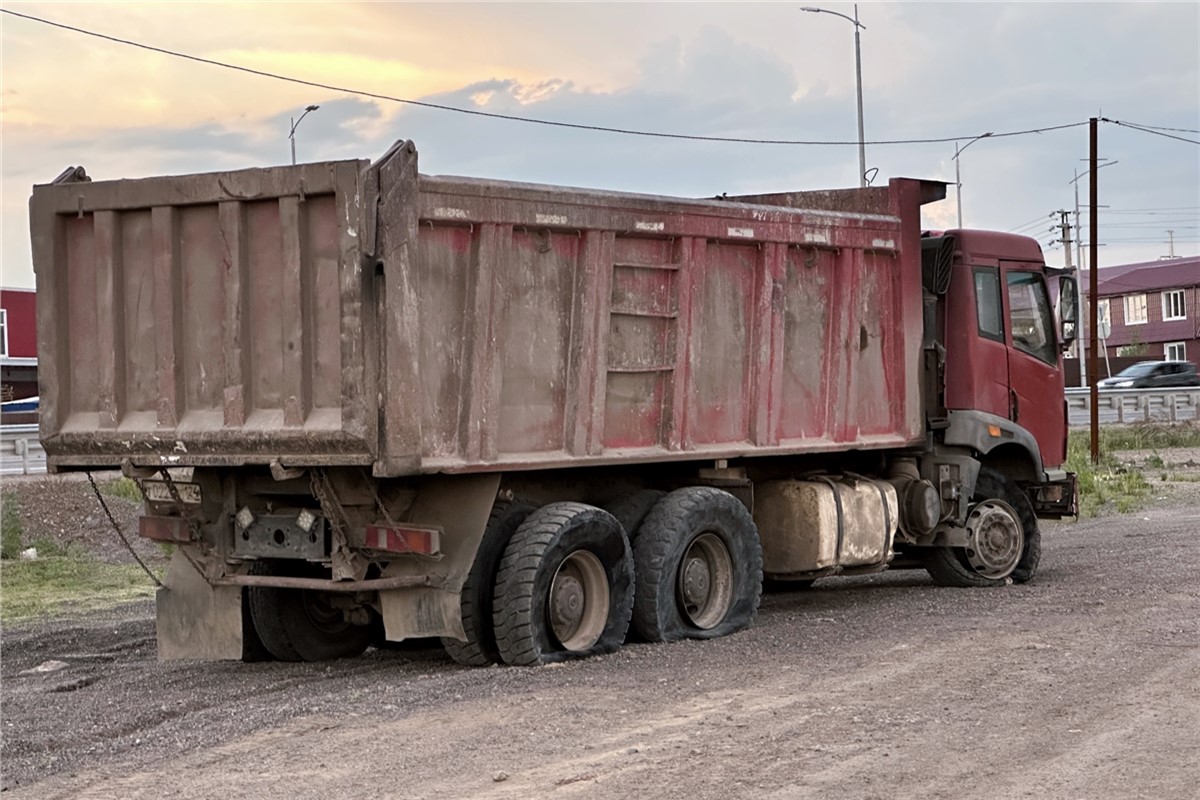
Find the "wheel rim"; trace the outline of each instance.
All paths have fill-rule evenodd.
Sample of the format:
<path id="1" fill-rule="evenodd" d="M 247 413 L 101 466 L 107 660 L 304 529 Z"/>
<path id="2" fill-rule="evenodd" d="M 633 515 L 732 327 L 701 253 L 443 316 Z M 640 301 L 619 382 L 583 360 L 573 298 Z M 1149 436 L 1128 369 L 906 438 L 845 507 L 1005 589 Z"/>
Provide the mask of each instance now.
<path id="1" fill-rule="evenodd" d="M 733 565 L 728 549 L 721 537 L 712 533 L 702 533 L 694 539 L 688 547 L 679 566 L 677 585 L 677 597 L 680 606 L 690 623 L 700 629 L 711 629 L 724 620 L 732 603 Z"/>
<path id="2" fill-rule="evenodd" d="M 549 614 L 552 631 L 562 646 L 569 651 L 583 651 L 595 644 L 604 632 L 609 612 L 610 596 L 607 575 L 598 557 L 589 551 L 579 550 L 570 554 L 560 565 L 551 584 L 549 596 Z"/>
<path id="3" fill-rule="evenodd" d="M 1016 511 L 1008 504 L 998 500 L 989 500 L 979 504 L 972 510 L 966 525 L 969 535 L 969 543 L 965 551 L 967 562 L 976 573 L 989 579 L 1001 579 L 1007 577 L 1016 569 L 1024 549 L 1024 530 Z"/>

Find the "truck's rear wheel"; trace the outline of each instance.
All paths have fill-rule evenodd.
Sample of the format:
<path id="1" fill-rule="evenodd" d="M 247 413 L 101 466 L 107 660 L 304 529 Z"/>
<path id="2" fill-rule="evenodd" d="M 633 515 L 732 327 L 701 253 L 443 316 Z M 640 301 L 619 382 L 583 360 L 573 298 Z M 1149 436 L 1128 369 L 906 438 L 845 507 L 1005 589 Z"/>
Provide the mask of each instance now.
<path id="1" fill-rule="evenodd" d="M 548 505 L 531 514 L 517 530 L 505 550 L 496 579 L 493 616 L 497 648 L 504 662 L 513 665 L 534 665 L 610 652 L 619 649 L 627 632 L 633 600 L 633 558 L 627 539 L 619 523 L 604 510 L 578 503 L 562 502 Z"/>
<path id="2" fill-rule="evenodd" d="M 632 546 L 643 522 L 655 505 L 666 495 L 665 491 L 652 489 L 641 489 L 624 496 L 607 505 L 605 509 L 620 522 Z"/>
<path id="3" fill-rule="evenodd" d="M 444 636 L 441 641 L 446 651 L 454 661 L 465 666 L 486 666 L 500 661 L 493 625 L 493 597 L 496 577 L 505 548 L 517 529 L 536 508 L 531 504 L 519 501 L 499 500 L 494 506 L 476 556 L 461 593 L 461 612 L 466 642 Z"/>
<path id="4" fill-rule="evenodd" d="M 1032 507 L 1027 497 L 1008 477 L 991 468 L 981 466 L 974 495 L 975 504 L 968 517 L 967 526 L 971 536 L 970 544 L 965 548 L 947 547 L 924 548 L 921 552 L 922 562 L 936 584 L 954 587 L 984 587 L 1004 585 L 1009 580 L 1018 583 L 1026 582 L 1034 576 L 1040 559 L 1040 533 Z"/>
<path id="5" fill-rule="evenodd" d="M 672 492 L 656 505 L 643 524 L 634 548 L 637 579 L 632 623 L 637 633 L 648 641 L 669 641 L 682 638 L 710 638 L 725 635 L 749 626 L 757 611 L 762 589 L 762 555 L 757 530 L 746 507 L 729 493 L 710 487 L 691 487 Z"/>
<path id="6" fill-rule="evenodd" d="M 371 626 L 351 624 L 341 610 L 333 605 L 331 593 L 306 590 L 254 586 L 249 589 L 249 604 L 254 626 L 263 645 L 270 654 L 280 661 L 323 661 L 357 656 L 364 652 L 371 642 Z M 255 570 L 258 574 L 295 575 L 297 571 L 305 573 L 302 577 L 316 577 L 314 568 L 307 564 L 292 565 L 291 569 L 259 561 Z"/>
<path id="7" fill-rule="evenodd" d="M 275 658 L 263 643 L 255 625 L 250 608 L 250 587 L 243 587 L 241 591 L 242 632 L 243 644 L 241 661 L 248 663 L 271 661 Z"/>

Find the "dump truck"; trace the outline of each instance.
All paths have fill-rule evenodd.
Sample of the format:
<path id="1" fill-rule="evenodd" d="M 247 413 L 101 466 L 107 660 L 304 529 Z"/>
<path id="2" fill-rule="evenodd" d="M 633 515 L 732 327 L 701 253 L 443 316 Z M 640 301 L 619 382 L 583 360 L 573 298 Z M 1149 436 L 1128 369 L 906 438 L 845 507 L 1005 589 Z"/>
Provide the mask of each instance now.
<path id="1" fill-rule="evenodd" d="M 997 587 L 1034 578 L 1042 548 L 1037 520 L 1075 514 L 1076 480 L 1064 468 L 1067 429 L 1061 354 L 1075 336 L 1078 291 L 1073 277 L 1047 266 L 1037 242 L 1023 236 L 975 230 L 922 231 L 921 206 L 945 197 L 945 183 L 905 178 L 869 188 L 694 199 L 420 174 L 415 144 L 401 140 L 376 162 L 353 160 L 135 180 L 93 181 L 78 167 L 33 190 L 29 210 L 37 287 L 42 441 L 50 471 L 121 469 L 145 494 L 139 536 L 175 546 L 156 604 L 161 658 L 321 660 L 355 656 L 387 641 L 437 637 L 462 665 L 537 664 L 612 652 L 632 636 L 651 642 L 724 636 L 753 623 L 765 581 L 801 586 L 829 576 L 923 567 L 938 585 Z"/>

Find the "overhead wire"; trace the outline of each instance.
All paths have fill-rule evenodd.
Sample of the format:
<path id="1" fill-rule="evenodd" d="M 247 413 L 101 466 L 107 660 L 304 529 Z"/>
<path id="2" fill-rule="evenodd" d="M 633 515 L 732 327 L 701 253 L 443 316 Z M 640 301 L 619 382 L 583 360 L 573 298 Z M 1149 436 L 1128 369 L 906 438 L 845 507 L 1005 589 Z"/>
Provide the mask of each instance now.
<path id="1" fill-rule="evenodd" d="M 983 137 L 981 135 L 961 135 L 940 137 L 865 141 L 769 139 L 713 136 L 644 130 L 577 123 L 484 111 L 394 96 L 299 78 L 199 56 L 79 27 L 8 9 L 0 9 L 4 14 L 68 31 L 173 57 L 244 73 L 324 90 L 419 107 L 499 120 L 555 127 L 633 136 L 695 141 L 765 145 L 830 146 L 889 145 L 946 143 Z M 993 139 L 1045 133 L 1079 127 L 1090 123 L 1082 121 L 1020 130 L 988 133 L 987 137 Z"/>
<path id="2" fill-rule="evenodd" d="M 1164 132 L 1147 127 L 1138 125 L 1132 123 L 1100 117 L 1101 121 L 1159 136 L 1184 142 L 1200 145 L 1200 140 L 1189 139 Z"/>
<path id="3" fill-rule="evenodd" d="M 1200 129 L 1193 129 L 1159 126 L 1137 123 L 1127 123 L 1132 125 L 1136 125 L 1140 127 L 1156 130 L 1182 132 L 1200 134 Z"/>

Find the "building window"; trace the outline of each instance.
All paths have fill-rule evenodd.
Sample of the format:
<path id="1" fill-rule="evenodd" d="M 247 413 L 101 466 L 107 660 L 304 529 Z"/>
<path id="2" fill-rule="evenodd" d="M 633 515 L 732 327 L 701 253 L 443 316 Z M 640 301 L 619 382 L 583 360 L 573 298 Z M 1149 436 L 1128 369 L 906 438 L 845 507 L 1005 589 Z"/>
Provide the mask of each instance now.
<path id="1" fill-rule="evenodd" d="M 1164 344 L 1164 360 L 1173 361 L 1181 361 L 1186 360 L 1186 353 L 1185 342 L 1180 341 L 1178 342 L 1170 342 Z"/>
<path id="2" fill-rule="evenodd" d="M 1124 297 L 1125 324 L 1127 325 L 1144 324 L 1148 321 L 1147 312 L 1147 298 L 1145 294 L 1129 295 Z"/>
<path id="3" fill-rule="evenodd" d="M 8 357 L 7 314 L 7 309 L 0 309 L 0 356 Z"/>
<path id="4" fill-rule="evenodd" d="M 1185 292 L 1182 290 L 1163 291 L 1162 298 L 1163 320 L 1179 320 L 1186 318 L 1185 299 Z"/>

